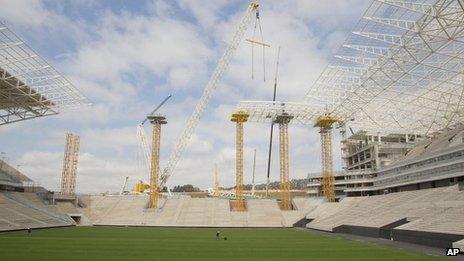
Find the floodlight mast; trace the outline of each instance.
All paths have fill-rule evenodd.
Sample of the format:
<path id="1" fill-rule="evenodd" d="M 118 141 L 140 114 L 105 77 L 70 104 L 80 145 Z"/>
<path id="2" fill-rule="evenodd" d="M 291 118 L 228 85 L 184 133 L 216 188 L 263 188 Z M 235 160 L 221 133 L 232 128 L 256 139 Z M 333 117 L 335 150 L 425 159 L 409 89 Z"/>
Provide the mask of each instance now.
<path id="1" fill-rule="evenodd" d="M 250 24 L 252 19 L 259 6 L 259 5 L 256 1 L 252 1 L 245 12 L 233 37 L 225 52 L 219 62 L 204 90 L 202 96 L 195 107 L 192 114 L 186 124 L 184 129 L 179 138 L 176 145 L 169 158 L 168 162 L 161 175 L 160 182 L 160 187 L 163 187 L 173 172 L 194 131 L 212 95 L 216 89 L 219 82 L 228 68 L 230 61 Z"/>

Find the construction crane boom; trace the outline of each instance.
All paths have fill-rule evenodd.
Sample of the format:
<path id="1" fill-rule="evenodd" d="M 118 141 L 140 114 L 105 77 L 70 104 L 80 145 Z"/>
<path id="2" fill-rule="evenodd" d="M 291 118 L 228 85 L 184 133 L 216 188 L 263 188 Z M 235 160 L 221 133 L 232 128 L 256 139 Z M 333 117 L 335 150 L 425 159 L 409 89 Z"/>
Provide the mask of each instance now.
<path id="1" fill-rule="evenodd" d="M 122 186 L 119 194 L 122 195 L 124 194 L 127 184 L 127 182 L 129 178 L 127 175 L 124 180 L 123 186 Z"/>
<path id="2" fill-rule="evenodd" d="M 149 175 L 149 170 L 151 154 L 151 147 L 148 143 L 147 141 L 145 132 L 142 125 L 140 124 L 138 125 L 137 126 L 137 138 L 139 142 L 142 159 L 143 163 L 142 165 L 147 168 L 147 172 Z"/>
<path id="3" fill-rule="evenodd" d="M 152 115 L 168 101 L 166 100 L 169 100 L 172 96 L 170 93 L 156 108 L 148 115 Z M 147 120 L 149 118 L 145 118 L 140 125 L 144 125 L 144 124 Z"/>
<path id="4" fill-rule="evenodd" d="M 168 162 L 161 175 L 160 182 L 160 187 L 163 187 L 171 175 L 188 143 L 209 101 L 219 82 L 222 78 L 228 67 L 231 59 L 243 37 L 259 5 L 256 1 L 252 1 L 249 5 L 236 30 L 231 42 L 228 46 L 225 52 L 219 61 L 216 68 L 213 73 L 203 92 L 202 96 L 196 105 L 185 127 L 178 140 L 176 145 L 169 158 Z"/>

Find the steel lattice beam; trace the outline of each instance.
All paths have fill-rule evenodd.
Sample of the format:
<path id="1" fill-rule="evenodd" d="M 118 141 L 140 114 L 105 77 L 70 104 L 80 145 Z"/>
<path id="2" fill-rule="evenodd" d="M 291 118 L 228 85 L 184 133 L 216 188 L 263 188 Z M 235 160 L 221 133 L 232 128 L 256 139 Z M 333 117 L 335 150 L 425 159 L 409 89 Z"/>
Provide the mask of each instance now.
<path id="1" fill-rule="evenodd" d="M 324 109 L 319 111 L 318 107 L 326 108 L 340 119 L 346 121 L 354 119 L 349 125 L 372 130 L 376 129 L 382 131 L 389 130 L 397 132 L 427 134 L 449 126 L 463 120 L 462 105 L 464 57 L 464 13 L 462 1 L 450 0 L 428 1 L 427 3 L 415 1 L 374 1 L 352 36 L 347 39 L 343 46 L 351 52 L 342 49 L 335 57 L 339 58 L 327 67 L 307 94 L 305 101 L 316 114 L 324 114 Z M 346 75 L 355 72 L 360 81 L 352 82 L 346 81 Z M 355 64 L 359 67 L 339 63 L 340 59 Z M 318 103 L 317 107 L 311 106 L 314 102 Z M 364 42 L 361 38 L 372 39 Z"/>
<path id="2" fill-rule="evenodd" d="M 57 114 L 64 109 L 77 107 L 89 104 L 88 100 L 65 78 L 59 74 L 56 70 L 19 38 L 13 31 L 0 22 L 0 125 L 16 122 L 39 117 Z"/>

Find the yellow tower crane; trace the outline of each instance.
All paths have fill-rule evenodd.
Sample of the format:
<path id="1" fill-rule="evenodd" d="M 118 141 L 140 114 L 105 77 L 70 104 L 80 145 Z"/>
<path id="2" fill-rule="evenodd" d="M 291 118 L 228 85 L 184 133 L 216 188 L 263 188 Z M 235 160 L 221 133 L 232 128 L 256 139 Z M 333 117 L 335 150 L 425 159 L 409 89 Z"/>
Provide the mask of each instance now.
<path id="1" fill-rule="evenodd" d="M 239 111 L 232 114 L 231 121 L 236 123 L 236 183 L 235 194 L 236 198 L 235 203 L 232 209 L 236 211 L 244 211 L 246 210 L 243 192 L 243 123 L 248 120 L 249 114 L 243 111 Z"/>
<path id="2" fill-rule="evenodd" d="M 337 119 L 333 116 L 329 114 L 325 114 L 317 118 L 316 122 L 314 126 L 320 128 L 321 142 L 321 150 L 322 172 L 323 177 L 322 182 L 322 186 L 323 192 L 325 196 L 329 202 L 335 202 L 334 178 L 333 173 L 333 167 L 332 144 L 332 128 L 333 124 L 337 122 Z"/>

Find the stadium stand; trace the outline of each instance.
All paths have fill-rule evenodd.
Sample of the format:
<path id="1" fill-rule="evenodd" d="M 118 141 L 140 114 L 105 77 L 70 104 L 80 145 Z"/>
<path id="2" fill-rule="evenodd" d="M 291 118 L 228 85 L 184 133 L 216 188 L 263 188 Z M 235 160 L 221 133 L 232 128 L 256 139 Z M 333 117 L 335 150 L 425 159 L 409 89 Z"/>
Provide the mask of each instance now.
<path id="1" fill-rule="evenodd" d="M 64 214 L 72 218 L 76 223 L 76 225 L 92 225 L 88 216 L 90 214 L 85 211 L 88 209 L 84 208 L 76 207 L 73 203 L 69 202 L 56 202 L 55 200 L 55 204 L 51 205 L 47 205 L 47 207 L 50 211 L 59 213 Z"/>
<path id="2" fill-rule="evenodd" d="M 58 227 L 63 226 L 69 226 L 76 225 L 72 218 L 57 212 L 50 211 L 44 203 L 33 193 L 7 192 L 0 192 L 0 231 L 17 230 L 31 228 Z"/>
<path id="3" fill-rule="evenodd" d="M 337 203 L 322 203 L 307 215 L 307 219 L 314 219 L 306 226 L 309 228 L 333 232 L 349 233 L 367 236 L 380 237 L 436 246 L 442 244 L 449 247 L 452 243 L 464 237 L 464 191 L 460 191 L 458 184 L 454 186 L 401 192 L 367 197 L 348 197 Z M 438 240 L 428 240 L 428 236 Z"/>
<path id="4" fill-rule="evenodd" d="M 376 172 L 376 177 L 372 178 L 373 183 L 372 187 L 364 188 L 360 188 L 360 190 L 372 192 L 374 194 L 383 194 L 385 190 L 392 192 L 404 191 L 440 187 L 454 185 L 460 182 L 464 182 L 464 175 L 462 171 L 464 168 L 464 125 L 459 124 L 449 129 L 444 131 L 429 139 L 421 141 L 404 156 L 386 167 L 382 168 Z"/>
<path id="5" fill-rule="evenodd" d="M 230 211 L 229 199 L 213 198 L 192 198 L 185 196 L 175 197 L 167 199 L 163 199 L 161 208 L 157 210 L 149 210 L 145 209 L 147 201 L 147 195 L 112 195 L 110 196 L 92 196 L 89 213 L 89 217 L 94 225 L 129 225 L 138 226 L 142 225 L 153 226 L 186 226 L 209 227 L 292 227 L 294 223 L 305 217 L 305 215 L 310 210 L 323 202 L 319 199 L 315 199 L 295 198 L 295 204 L 298 210 L 290 211 L 281 211 L 276 200 L 266 199 L 251 199 L 247 200 L 247 211 L 243 212 Z"/>
<path id="6" fill-rule="evenodd" d="M 285 226 L 282 214 L 280 214 L 284 211 L 281 211 L 276 201 L 269 199 L 251 199 L 247 201 L 248 209 L 248 225 L 253 227 L 266 226 L 272 227 L 277 226 Z"/>
<path id="7" fill-rule="evenodd" d="M 77 225 L 70 216 L 57 210 L 55 206 L 52 207 L 36 193 L 23 192 L 34 187 L 29 186 L 34 182 L 32 180 L 2 160 L 0 160 L 0 231 L 18 230 L 30 228 L 35 228 L 56 227 Z M 36 187 L 42 193 L 43 188 Z"/>
<path id="8" fill-rule="evenodd" d="M 0 159 L 0 190 L 19 191 L 24 191 L 24 184 L 30 183 L 33 181 L 8 164 L 3 160 Z"/>
<path id="9" fill-rule="evenodd" d="M 461 251 L 461 253 L 464 253 L 464 239 L 453 243 L 453 247 L 455 248 L 459 248 Z"/>

